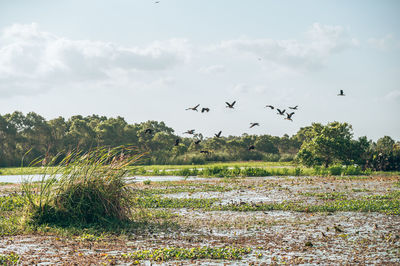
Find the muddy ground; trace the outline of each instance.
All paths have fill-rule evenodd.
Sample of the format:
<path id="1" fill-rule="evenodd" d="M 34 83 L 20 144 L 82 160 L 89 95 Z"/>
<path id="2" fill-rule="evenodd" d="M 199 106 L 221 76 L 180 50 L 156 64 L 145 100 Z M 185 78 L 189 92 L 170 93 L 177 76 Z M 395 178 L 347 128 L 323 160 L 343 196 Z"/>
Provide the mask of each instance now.
<path id="1" fill-rule="evenodd" d="M 223 260 L 191 260 L 167 261 L 163 265 L 244 265 L 295 264 L 322 264 L 326 265 L 353 264 L 400 265 L 400 216 L 387 214 L 380 212 L 314 212 L 274 211 L 211 211 L 198 208 L 170 208 L 168 209 L 150 210 L 169 213 L 163 218 L 155 217 L 153 225 L 135 232 L 116 236 L 86 237 L 81 235 L 65 237 L 50 233 L 32 234 L 2 237 L 0 241 L 0 254 L 15 252 L 21 256 L 20 264 L 25 265 L 39 264 L 92 265 L 110 264 L 129 265 L 136 262 L 122 257 L 121 254 L 138 250 L 149 250 L 167 247 L 180 247 L 187 248 L 208 246 L 213 247 L 233 246 L 238 247 L 250 247 L 252 252 L 235 261 Z M 264 178 L 214 179 L 187 180 L 170 182 L 152 182 L 146 185 L 142 183 L 134 184 L 135 189 L 165 191 L 162 197 L 181 198 L 217 198 L 218 204 L 267 203 L 278 203 L 289 200 L 295 202 L 311 204 L 317 204 L 340 198 L 354 199 L 377 195 L 383 195 L 400 190 L 398 177 L 339 178 L 325 177 L 268 177 Z M 4 184 L 0 189 L 3 194 L 18 190 L 18 185 Z M 158 228 L 157 224 L 162 220 L 167 221 L 171 226 Z M 162 262 L 139 261 L 140 264 L 151 265 L 163 264 Z M 175 192 L 177 188 L 186 188 L 186 191 Z"/>

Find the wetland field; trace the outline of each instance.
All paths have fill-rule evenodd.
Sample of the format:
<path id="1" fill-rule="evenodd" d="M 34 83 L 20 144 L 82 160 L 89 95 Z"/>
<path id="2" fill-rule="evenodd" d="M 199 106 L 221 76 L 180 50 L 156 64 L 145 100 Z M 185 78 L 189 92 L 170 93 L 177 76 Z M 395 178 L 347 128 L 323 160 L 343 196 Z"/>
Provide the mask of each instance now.
<path id="1" fill-rule="evenodd" d="M 135 264 L 204 265 L 331 264 L 400 264 L 400 183 L 398 175 L 374 176 L 280 176 L 225 178 L 200 178 L 169 181 L 166 177 L 157 182 L 157 177 L 129 184 L 136 193 L 132 204 L 133 212 L 131 221 L 118 227 L 106 226 L 63 226 L 47 224 L 27 225 L 23 222 L 25 208 L 20 184 L 0 183 L 0 264 L 62 264 L 131 265 Z"/>

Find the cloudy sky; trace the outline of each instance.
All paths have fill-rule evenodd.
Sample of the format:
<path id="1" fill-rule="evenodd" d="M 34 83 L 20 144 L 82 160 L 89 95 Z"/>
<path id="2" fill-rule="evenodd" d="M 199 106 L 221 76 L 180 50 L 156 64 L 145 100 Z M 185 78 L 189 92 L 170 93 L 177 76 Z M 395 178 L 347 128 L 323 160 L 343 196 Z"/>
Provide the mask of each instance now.
<path id="1" fill-rule="evenodd" d="M 324 123 L 338 121 L 351 123 L 356 137 L 365 135 L 374 140 L 387 134 L 400 141 L 400 1 L 348 0 L 325 1 L 315 0 L 293 1 L 252 0 L 248 1 L 236 0 L 161 0 L 157 3 L 145 0 L 35 0 L 0 1 L 0 115 L 18 110 L 24 112 L 34 111 L 48 119 L 63 116 L 99 114 L 110 117 L 123 116 L 130 124 L 150 120 L 163 121 L 179 134 L 191 128 L 208 137 L 222 129 L 222 135 L 261 134 L 279 135 L 296 133 L 300 127 L 307 126 L 314 122 Z M 284 109 L 298 104 L 298 110 L 293 116 L 293 122 L 285 120 L 274 111 L 264 108 L 267 103 Z M 211 109 L 209 114 L 184 110 L 197 104 Z M 237 100 L 234 110 L 225 108 L 225 103 Z M 259 122 L 261 126 L 249 129 L 249 122 Z M 346 97 L 336 96 L 341 88 L 345 91 Z"/>

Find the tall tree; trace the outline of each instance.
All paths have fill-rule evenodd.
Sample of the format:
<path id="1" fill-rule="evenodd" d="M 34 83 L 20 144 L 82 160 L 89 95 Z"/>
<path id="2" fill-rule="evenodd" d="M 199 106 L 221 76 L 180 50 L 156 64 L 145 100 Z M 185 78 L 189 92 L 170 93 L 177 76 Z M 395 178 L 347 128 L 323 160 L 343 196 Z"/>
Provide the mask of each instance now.
<path id="1" fill-rule="evenodd" d="M 314 165 L 322 164 L 326 167 L 333 163 L 342 163 L 351 161 L 351 154 L 352 126 L 346 123 L 332 122 L 325 126 L 319 123 L 313 123 L 310 131 L 306 132 L 307 137 L 303 143 L 300 150 L 297 155 L 297 159 L 302 163 L 309 166 Z"/>

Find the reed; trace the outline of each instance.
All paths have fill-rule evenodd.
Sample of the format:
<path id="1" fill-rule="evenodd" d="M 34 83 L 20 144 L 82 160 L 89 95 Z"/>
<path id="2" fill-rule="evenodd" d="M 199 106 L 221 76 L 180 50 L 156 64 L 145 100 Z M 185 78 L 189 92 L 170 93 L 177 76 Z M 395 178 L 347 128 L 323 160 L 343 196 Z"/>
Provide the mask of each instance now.
<path id="1" fill-rule="evenodd" d="M 127 185 L 125 178 L 128 171 L 127 166 L 132 165 L 143 155 L 138 153 L 131 147 L 120 146 L 112 149 L 103 147 L 84 153 L 77 151 L 69 153 L 59 162 L 59 158 L 55 158 L 45 166 L 41 182 L 37 183 L 26 180 L 23 184 L 22 188 L 28 208 L 29 220 L 37 224 L 50 223 L 66 225 L 76 224 L 109 223 L 121 222 L 131 219 L 131 205 L 135 192 L 132 186 Z M 40 163 L 40 159 L 34 163 Z"/>

